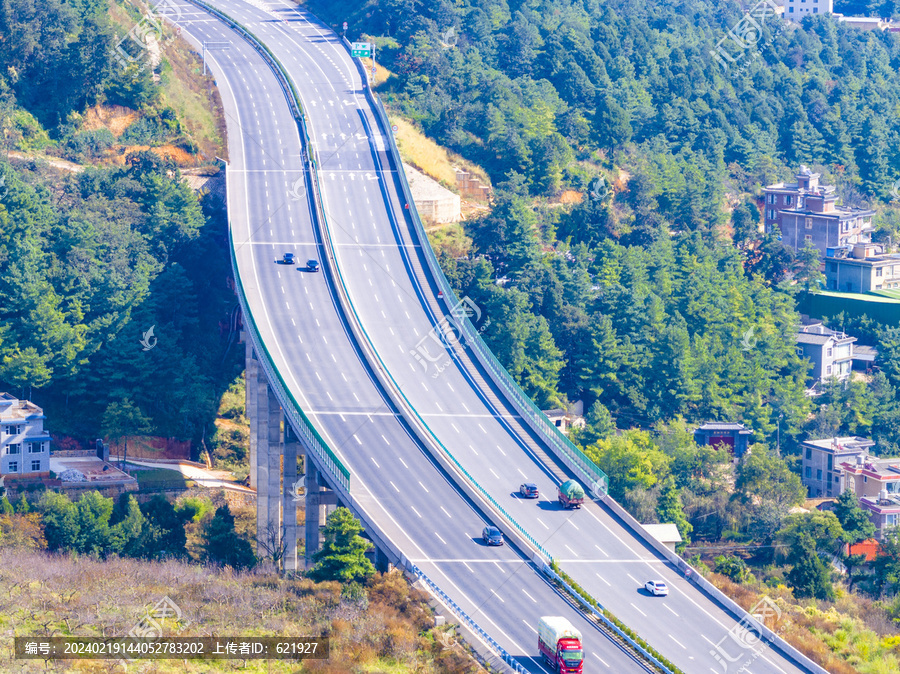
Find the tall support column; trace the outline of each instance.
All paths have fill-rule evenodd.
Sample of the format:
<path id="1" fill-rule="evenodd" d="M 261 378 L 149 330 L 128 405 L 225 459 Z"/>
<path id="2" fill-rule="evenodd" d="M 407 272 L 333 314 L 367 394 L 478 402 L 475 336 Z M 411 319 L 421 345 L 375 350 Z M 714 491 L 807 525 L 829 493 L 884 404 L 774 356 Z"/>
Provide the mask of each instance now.
<path id="1" fill-rule="evenodd" d="M 257 381 L 257 454 L 256 459 L 257 477 L 257 550 L 260 556 L 266 556 L 273 545 L 280 543 L 281 532 L 281 517 L 280 458 L 283 451 L 281 440 L 281 410 L 279 402 L 267 382 L 263 371 L 259 367 Z"/>
<path id="2" fill-rule="evenodd" d="M 318 470 L 307 454 L 305 468 L 306 473 L 305 524 L 305 564 L 307 569 L 313 567 L 312 555 L 320 549 L 320 529 L 324 522 L 324 509 L 321 505 L 319 477 Z"/>
<path id="3" fill-rule="evenodd" d="M 297 508 L 299 500 L 297 495 L 300 488 L 297 471 L 297 460 L 300 449 L 300 444 L 289 423 L 285 419 L 284 437 L 283 494 L 283 505 L 284 555 L 284 569 L 285 573 L 298 571 L 297 540 Z"/>
<path id="4" fill-rule="evenodd" d="M 250 489 L 257 489 L 257 427 L 259 420 L 257 411 L 258 381 L 258 375 L 259 365 L 254 352 L 251 341 L 245 336 L 244 340 L 246 348 L 245 389 L 245 395 L 246 415 L 250 422 L 249 452 L 250 456 Z"/>

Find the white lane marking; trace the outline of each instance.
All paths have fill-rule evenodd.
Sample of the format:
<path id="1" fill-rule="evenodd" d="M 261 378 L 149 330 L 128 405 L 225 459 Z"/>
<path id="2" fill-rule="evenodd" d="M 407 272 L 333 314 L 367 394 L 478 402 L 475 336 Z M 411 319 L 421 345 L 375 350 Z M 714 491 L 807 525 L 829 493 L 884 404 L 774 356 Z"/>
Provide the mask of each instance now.
<path id="1" fill-rule="evenodd" d="M 384 441 L 387 445 L 390 445 L 390 443 L 386 437 L 382 434 L 381 436 Z M 370 420 L 371 422 L 371 418 L 370 416 Z M 401 460 L 402 462 L 402 459 Z"/>
<path id="2" fill-rule="evenodd" d="M 629 602 L 632 607 L 639 612 L 642 616 L 646 617 L 646 614 L 634 604 L 630 602 Z"/>
<path id="3" fill-rule="evenodd" d="M 505 601 L 493 590 L 489 591 L 498 599 L 503 603 L 505 603 Z"/>
<path id="4" fill-rule="evenodd" d="M 420 518 L 422 518 L 422 516 L 414 507 L 410 506 L 414 513 Z"/>
<path id="5" fill-rule="evenodd" d="M 522 588 L 522 593 L 530 599 L 535 603 L 537 603 L 537 599 L 536 601 L 528 592 L 523 589 Z"/>
<path id="6" fill-rule="evenodd" d="M 524 619 L 522 619 L 522 622 L 530 629 L 536 634 L 538 633 L 536 629 L 527 621 Z"/>
<path id="7" fill-rule="evenodd" d="M 389 482 L 393 488 L 398 492 L 396 493 L 400 493 L 400 491 L 395 484 L 391 481 L 389 481 Z"/>
<path id="8" fill-rule="evenodd" d="M 544 523 L 540 518 L 536 518 L 539 523 L 547 529 L 549 529 L 549 526 Z"/>
<path id="9" fill-rule="evenodd" d="M 564 545 L 574 556 L 578 557 L 578 555 L 568 544 L 564 544 Z"/>
<path id="10" fill-rule="evenodd" d="M 595 573 L 596 576 L 605 583 L 609 586 L 611 587 L 611 583 L 610 583 L 598 573 Z"/>
<path id="11" fill-rule="evenodd" d="M 492 469 L 494 468 L 489 468 L 490 472 L 496 477 L 494 478 L 500 479 L 500 476 Z"/>
<path id="12" fill-rule="evenodd" d="M 449 517 L 447 518 L 452 518 L 452 515 L 442 506 L 440 506 L 440 509 Z"/>
<path id="13" fill-rule="evenodd" d="M 435 535 L 442 543 L 446 545 L 446 541 L 435 531 Z"/>
<path id="14" fill-rule="evenodd" d="M 376 467 L 380 469 L 380 466 L 374 458 L 375 457 L 370 457 L 370 458 L 372 461 L 376 466 Z"/>
<path id="15" fill-rule="evenodd" d="M 626 576 L 627 574 L 629 578 L 640 585 L 643 585 L 629 573 L 626 573 Z"/>
<path id="16" fill-rule="evenodd" d="M 670 634 L 668 636 L 677 644 L 686 650 L 686 647 L 674 637 Z"/>
<path id="17" fill-rule="evenodd" d="M 409 469 L 408 465 L 405 462 L 401 457 L 397 457 L 400 462 L 402 463 L 405 468 Z"/>
<path id="18" fill-rule="evenodd" d="M 609 554 L 598 545 L 595 544 L 595 548 L 596 548 L 603 554 L 607 557 L 609 557 Z"/>
<path id="19" fill-rule="evenodd" d="M 356 434 L 353 434 L 353 438 L 356 440 L 359 445 L 362 445 L 362 443 L 360 439 L 358 438 Z"/>
<path id="20" fill-rule="evenodd" d="M 610 665 L 594 652 L 590 652 L 602 663 L 608 668 L 610 668 Z"/>
<path id="21" fill-rule="evenodd" d="M 429 491 L 421 481 L 418 481 L 419 485 L 427 492 L 425 493 L 429 493 Z"/>
<path id="22" fill-rule="evenodd" d="M 662 605 L 674 615 L 679 618 L 679 614 L 677 613 L 666 604 L 665 603 Z"/>

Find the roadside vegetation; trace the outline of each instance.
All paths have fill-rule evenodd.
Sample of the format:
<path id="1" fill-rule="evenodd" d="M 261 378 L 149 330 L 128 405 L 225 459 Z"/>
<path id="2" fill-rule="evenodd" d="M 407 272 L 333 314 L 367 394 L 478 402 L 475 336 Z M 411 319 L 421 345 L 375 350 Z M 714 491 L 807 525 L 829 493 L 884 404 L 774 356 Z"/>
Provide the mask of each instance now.
<path id="1" fill-rule="evenodd" d="M 305 578 L 285 579 L 269 574 L 218 569 L 175 560 L 153 562 L 115 557 L 102 561 L 87 556 L 61 555 L 18 548 L 0 547 L 0 580 L 4 588 L 4 610 L 0 616 L 0 627 L 5 635 L 0 652 L 0 670 L 32 673 L 46 671 L 45 662 L 14 660 L 11 635 L 93 636 L 124 635 L 140 624 L 160 601 L 169 597 L 180 613 L 160 621 L 164 636 L 273 636 L 324 636 L 330 638 L 330 660 L 297 662 L 270 660 L 223 660 L 206 663 L 195 660 L 154 660 L 152 666 L 155 672 L 370 672 L 442 672 L 466 674 L 483 671 L 459 642 L 451 628 L 436 628 L 424 595 L 411 587 L 399 572 L 375 576 L 365 585 L 347 586 L 331 581 L 317 583 Z M 57 664 L 55 671 L 103 671 L 104 661 L 80 661 L 75 665 Z"/>

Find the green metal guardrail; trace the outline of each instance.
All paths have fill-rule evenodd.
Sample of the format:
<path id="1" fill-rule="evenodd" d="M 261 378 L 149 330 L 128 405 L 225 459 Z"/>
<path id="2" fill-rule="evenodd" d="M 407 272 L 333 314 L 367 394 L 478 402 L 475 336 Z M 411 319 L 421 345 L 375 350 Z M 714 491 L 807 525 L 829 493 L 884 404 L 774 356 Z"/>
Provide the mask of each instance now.
<path id="1" fill-rule="evenodd" d="M 329 473 L 331 478 L 349 494 L 351 474 L 311 423 L 283 378 L 266 346 L 248 302 L 237 262 L 236 247 L 232 229 L 229 225 L 229 247 L 239 299 L 244 316 L 250 320 L 245 323 L 260 356 L 259 362 L 266 373 L 269 383 L 281 394 L 280 398 L 293 404 L 284 408 L 284 413 L 292 422 L 294 428 L 318 458 L 322 467 Z M 273 70 L 286 94 L 292 113 L 299 126 L 305 131 L 305 121 L 296 91 L 280 64 L 266 46 L 248 30 L 217 9 L 199 0 L 188 0 L 221 20 L 243 37 L 260 53 Z M 227 186 L 227 167 L 226 163 L 226 190 Z"/>
<path id="2" fill-rule="evenodd" d="M 512 401 L 521 415 L 547 442 L 552 451 L 581 477 L 597 498 L 605 496 L 608 490 L 608 476 L 556 427 L 521 388 L 485 343 L 465 312 L 450 311 L 450 315 L 484 367 Z M 380 98 L 367 86 L 366 93 L 381 122 L 383 135 L 388 137 L 392 155 L 406 200 L 409 205 L 415 230 L 431 273 L 449 306 L 457 307 L 461 302 L 447 280 L 431 246 L 412 197 L 408 182 L 402 167 L 402 162 L 385 108 Z M 366 73 L 357 61 L 362 78 L 367 81 Z"/>

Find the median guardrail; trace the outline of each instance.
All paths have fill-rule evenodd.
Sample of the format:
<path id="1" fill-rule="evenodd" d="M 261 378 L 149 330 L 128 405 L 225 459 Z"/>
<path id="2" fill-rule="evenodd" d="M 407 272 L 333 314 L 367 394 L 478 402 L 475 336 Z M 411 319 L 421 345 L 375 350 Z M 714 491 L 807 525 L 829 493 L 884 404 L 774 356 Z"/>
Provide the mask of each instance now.
<path id="1" fill-rule="evenodd" d="M 410 570 L 418 579 L 422 580 L 457 617 L 471 630 L 493 648 L 503 661 L 511 667 L 516 674 L 528 674 L 528 670 L 522 667 L 517 660 L 504 649 L 484 630 L 454 601 L 420 569 L 416 565 L 412 565 Z"/>
<path id="2" fill-rule="evenodd" d="M 466 313 L 450 310 L 449 315 L 481 364 L 512 403 L 519 414 L 546 443 L 556 457 L 578 476 L 598 499 L 606 495 L 608 488 L 608 476 L 556 427 L 521 388 L 488 347 Z M 427 265 L 448 306 L 454 309 L 462 304 L 447 280 L 430 244 L 422 222 L 415 205 L 408 182 L 402 167 L 402 161 L 383 102 L 374 92 L 371 86 L 366 86 L 366 95 L 378 117 L 382 133 L 389 141 L 390 151 L 411 216 L 415 231 L 425 255 Z M 363 81 L 368 83 L 368 75 L 358 59 L 354 59 Z M 343 44 L 349 49 L 349 44 L 344 37 Z"/>

